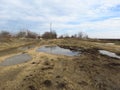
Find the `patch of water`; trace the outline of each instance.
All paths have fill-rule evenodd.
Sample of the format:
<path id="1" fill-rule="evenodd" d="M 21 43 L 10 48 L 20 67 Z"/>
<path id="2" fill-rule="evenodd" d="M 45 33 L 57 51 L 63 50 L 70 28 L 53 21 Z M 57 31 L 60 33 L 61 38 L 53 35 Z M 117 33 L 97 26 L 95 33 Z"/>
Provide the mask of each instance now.
<path id="1" fill-rule="evenodd" d="M 116 54 L 115 53 L 104 50 L 99 50 L 100 53 L 104 55 L 108 55 L 107 56 L 115 58 L 120 59 L 120 56 L 119 56 Z"/>
<path id="2" fill-rule="evenodd" d="M 37 52 L 43 52 L 53 54 L 62 55 L 71 56 L 75 56 L 80 55 L 80 52 L 76 51 L 74 51 L 67 49 L 62 48 L 58 46 L 44 46 L 39 48 L 38 47 Z"/>
<path id="3" fill-rule="evenodd" d="M 1 61 L 0 66 L 7 66 L 19 64 L 24 63 L 32 59 L 32 57 L 28 54 L 19 54 L 21 55 L 16 55 L 8 58 L 2 62 Z"/>

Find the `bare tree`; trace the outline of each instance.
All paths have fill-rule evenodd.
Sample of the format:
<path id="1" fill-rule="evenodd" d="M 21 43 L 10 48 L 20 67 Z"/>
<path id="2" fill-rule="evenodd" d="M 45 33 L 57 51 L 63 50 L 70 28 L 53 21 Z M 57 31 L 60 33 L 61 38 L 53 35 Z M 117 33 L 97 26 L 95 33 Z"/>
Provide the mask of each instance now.
<path id="1" fill-rule="evenodd" d="M 70 38 L 69 34 L 64 34 L 64 38 Z"/>
<path id="2" fill-rule="evenodd" d="M 34 39 L 38 36 L 35 32 L 27 31 L 26 39 L 27 38 L 34 38 Z"/>
<path id="3" fill-rule="evenodd" d="M 60 39 L 64 38 L 62 34 L 61 36 L 59 36 Z"/>
<path id="4" fill-rule="evenodd" d="M 70 37 L 72 38 L 77 38 L 77 34 L 75 34 Z"/>
<path id="5" fill-rule="evenodd" d="M 59 38 L 73 38 L 84 39 L 88 39 L 89 38 L 88 35 L 82 32 L 78 32 L 80 33 L 69 36 L 69 34 L 65 34 L 60 36 Z"/>
<path id="6" fill-rule="evenodd" d="M 85 39 L 89 39 L 89 37 L 86 33 L 83 38 Z"/>
<path id="7" fill-rule="evenodd" d="M 82 33 L 84 32 L 79 32 L 77 37 L 81 39 L 82 39 L 84 34 Z"/>
<path id="8" fill-rule="evenodd" d="M 3 38 L 11 37 L 11 36 L 10 32 L 6 31 L 1 31 L 0 33 L 0 37 L 5 37 Z"/>
<path id="9" fill-rule="evenodd" d="M 42 36 L 42 38 L 49 39 L 53 39 L 57 38 L 57 33 L 55 31 L 51 31 L 49 32 L 45 32 Z"/>
<path id="10" fill-rule="evenodd" d="M 21 31 L 17 33 L 16 37 L 23 38 L 21 37 L 26 37 L 26 32 L 25 31 Z"/>

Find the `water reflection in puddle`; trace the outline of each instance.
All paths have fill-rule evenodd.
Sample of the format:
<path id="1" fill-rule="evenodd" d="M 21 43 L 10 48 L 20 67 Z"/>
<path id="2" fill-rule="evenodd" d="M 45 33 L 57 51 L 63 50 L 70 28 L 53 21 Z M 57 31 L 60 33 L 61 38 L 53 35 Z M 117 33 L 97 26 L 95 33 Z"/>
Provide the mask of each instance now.
<path id="1" fill-rule="evenodd" d="M 19 55 L 13 56 L 8 58 L 2 62 L 1 61 L 0 66 L 7 66 L 14 65 L 26 62 L 32 59 L 32 57 L 30 55 L 26 54 L 21 54 Z"/>
<path id="2" fill-rule="evenodd" d="M 104 50 L 99 50 L 100 53 L 104 55 L 108 55 L 107 56 L 115 58 L 120 59 L 120 56 L 119 56 L 114 53 Z"/>
<path id="3" fill-rule="evenodd" d="M 71 56 L 75 56 L 80 54 L 80 52 L 74 51 L 70 51 L 72 50 L 62 48 L 58 46 L 44 46 L 39 48 L 38 47 L 37 52 L 43 52 L 53 54 L 62 55 Z"/>

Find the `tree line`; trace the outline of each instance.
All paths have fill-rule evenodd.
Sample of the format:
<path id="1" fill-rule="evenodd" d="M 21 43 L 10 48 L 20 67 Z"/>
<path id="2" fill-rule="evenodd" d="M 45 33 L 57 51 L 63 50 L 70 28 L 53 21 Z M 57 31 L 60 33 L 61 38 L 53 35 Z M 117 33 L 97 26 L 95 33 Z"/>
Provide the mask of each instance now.
<path id="1" fill-rule="evenodd" d="M 58 36 L 56 32 L 54 30 L 49 32 L 48 31 L 43 33 L 44 34 L 40 35 L 36 33 L 29 30 L 25 30 L 17 32 L 16 34 L 12 34 L 11 32 L 7 31 L 3 30 L 5 31 L 1 31 L 0 34 L 0 38 L 13 38 L 11 37 L 20 38 L 27 38 L 40 39 L 41 38 L 46 39 L 50 39 L 63 38 L 73 38 L 84 39 L 88 39 L 89 38 L 88 35 L 82 32 L 80 32 L 77 34 L 71 35 L 71 36 L 68 34 L 66 34 Z"/>

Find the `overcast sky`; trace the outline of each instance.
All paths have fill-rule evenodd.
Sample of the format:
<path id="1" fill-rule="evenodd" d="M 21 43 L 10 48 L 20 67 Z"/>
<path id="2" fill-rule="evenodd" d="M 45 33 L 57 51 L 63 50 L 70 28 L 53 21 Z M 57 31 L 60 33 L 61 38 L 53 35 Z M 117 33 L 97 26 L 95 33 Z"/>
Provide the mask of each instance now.
<path id="1" fill-rule="evenodd" d="M 120 0 L 0 0 L 0 30 L 8 30 L 12 32 L 15 32 L 24 28 L 29 29 L 32 31 L 39 33 L 42 33 L 49 30 L 49 25 L 51 21 L 53 24 L 53 29 L 56 30 L 57 33 L 62 34 L 70 34 L 70 35 L 75 33 L 82 32 L 80 31 L 87 33 L 90 37 L 95 38 L 120 38 Z"/>

